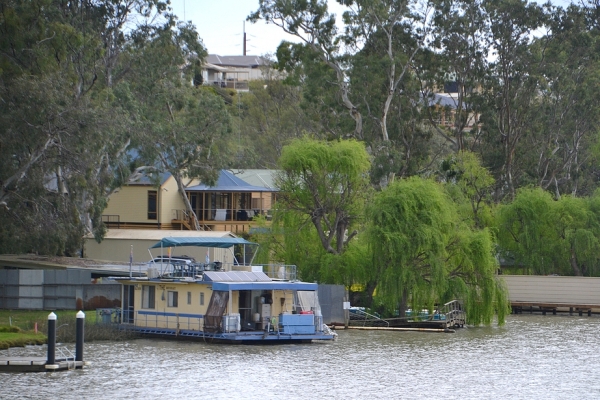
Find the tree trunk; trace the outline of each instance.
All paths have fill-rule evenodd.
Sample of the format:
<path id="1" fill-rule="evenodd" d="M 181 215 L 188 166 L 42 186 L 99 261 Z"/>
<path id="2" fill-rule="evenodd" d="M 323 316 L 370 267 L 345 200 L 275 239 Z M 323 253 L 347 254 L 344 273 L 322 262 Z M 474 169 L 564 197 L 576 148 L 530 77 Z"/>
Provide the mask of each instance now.
<path id="1" fill-rule="evenodd" d="M 571 248 L 571 254 L 570 261 L 572 269 L 576 276 L 583 276 L 583 275 L 577 263 L 576 255 L 574 250 L 575 249 Z"/>

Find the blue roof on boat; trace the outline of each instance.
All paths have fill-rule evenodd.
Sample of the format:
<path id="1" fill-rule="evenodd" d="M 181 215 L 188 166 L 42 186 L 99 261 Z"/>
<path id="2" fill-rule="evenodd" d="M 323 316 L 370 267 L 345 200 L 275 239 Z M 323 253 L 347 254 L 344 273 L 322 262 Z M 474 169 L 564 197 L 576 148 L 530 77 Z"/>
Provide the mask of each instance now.
<path id="1" fill-rule="evenodd" d="M 170 247 L 193 246 L 217 248 L 229 248 L 237 244 L 257 245 L 257 243 L 250 242 L 242 238 L 222 237 L 165 237 L 150 248 Z"/>
<path id="2" fill-rule="evenodd" d="M 315 291 L 319 288 L 317 283 L 296 282 L 282 281 L 272 281 L 268 282 L 213 282 L 212 287 L 213 291 L 245 290 L 285 290 L 308 291 Z"/>

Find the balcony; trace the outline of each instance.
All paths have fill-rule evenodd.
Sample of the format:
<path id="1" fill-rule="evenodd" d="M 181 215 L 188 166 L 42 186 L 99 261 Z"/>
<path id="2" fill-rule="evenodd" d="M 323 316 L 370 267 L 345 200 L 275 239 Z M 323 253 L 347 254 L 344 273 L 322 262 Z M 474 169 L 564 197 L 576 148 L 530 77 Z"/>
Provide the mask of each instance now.
<path id="1" fill-rule="evenodd" d="M 227 79 L 221 79 L 217 80 L 207 81 L 204 84 L 219 87 L 223 89 L 233 89 L 237 91 L 249 91 L 249 84 L 247 80 Z"/>

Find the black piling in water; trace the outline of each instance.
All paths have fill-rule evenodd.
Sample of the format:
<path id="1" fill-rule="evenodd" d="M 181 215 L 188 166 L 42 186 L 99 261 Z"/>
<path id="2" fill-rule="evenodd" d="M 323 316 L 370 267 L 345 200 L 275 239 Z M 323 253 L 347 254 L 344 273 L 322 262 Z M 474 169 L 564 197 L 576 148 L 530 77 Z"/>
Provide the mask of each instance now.
<path id="1" fill-rule="evenodd" d="M 83 361 L 83 354 L 84 334 L 84 330 L 85 314 L 81 311 L 79 311 L 76 316 L 77 320 L 76 325 L 76 342 L 75 361 Z"/>
<path id="2" fill-rule="evenodd" d="M 47 365 L 51 365 L 55 364 L 56 352 L 56 322 L 57 316 L 52 311 L 48 316 L 48 344 L 47 361 Z"/>

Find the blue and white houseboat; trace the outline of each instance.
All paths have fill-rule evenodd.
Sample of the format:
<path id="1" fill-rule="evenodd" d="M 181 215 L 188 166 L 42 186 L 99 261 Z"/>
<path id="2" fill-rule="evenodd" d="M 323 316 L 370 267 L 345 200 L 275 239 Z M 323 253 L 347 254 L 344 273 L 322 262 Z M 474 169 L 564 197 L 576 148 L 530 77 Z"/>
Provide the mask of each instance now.
<path id="1" fill-rule="evenodd" d="M 156 258 L 148 269 L 146 277 L 115 278 L 122 284 L 122 299 L 121 322 L 122 326 L 146 335 L 213 342 L 246 344 L 285 343 L 298 343 L 333 340 L 336 336 L 323 322 L 318 296 L 318 284 L 297 281 L 295 265 L 260 266 L 242 262 L 235 257 L 232 266 L 217 261 L 200 263 L 190 258 L 164 255 L 163 249 L 187 246 L 228 249 L 237 254 L 247 254 L 247 246 L 258 246 L 241 238 L 188 238 L 167 237 L 151 247 L 161 249 L 161 256 Z"/>

